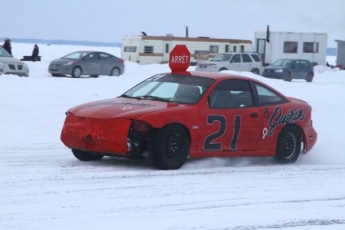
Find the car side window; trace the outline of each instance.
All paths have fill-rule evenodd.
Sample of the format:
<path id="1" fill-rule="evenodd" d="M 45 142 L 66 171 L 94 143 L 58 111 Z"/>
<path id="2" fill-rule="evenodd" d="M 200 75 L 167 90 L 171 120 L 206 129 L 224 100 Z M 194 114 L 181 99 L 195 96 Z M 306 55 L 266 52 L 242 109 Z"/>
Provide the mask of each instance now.
<path id="1" fill-rule="evenodd" d="M 112 57 L 108 54 L 102 53 L 98 54 L 100 55 L 100 59 L 103 60 L 109 59 Z"/>
<path id="2" fill-rule="evenodd" d="M 217 85 L 213 90 L 209 96 L 209 105 L 211 109 L 223 109 L 240 108 L 249 107 L 253 106 L 253 100 L 252 93 L 250 89 L 250 83 L 246 80 L 224 80 Z"/>
<path id="3" fill-rule="evenodd" d="M 251 62 L 252 62 L 251 58 L 250 58 L 249 54 L 242 54 L 242 58 L 243 62 L 248 62 L 246 63 Z"/>
<path id="4" fill-rule="evenodd" d="M 274 104 L 283 103 L 287 102 L 287 100 L 281 96 L 270 89 L 262 85 L 255 83 L 253 84 L 255 85 L 258 95 L 258 102 L 259 106 L 266 105 Z"/>
<path id="5" fill-rule="evenodd" d="M 254 60 L 256 62 L 261 62 L 260 57 L 256 54 L 251 54 L 251 56 Z"/>
<path id="6" fill-rule="evenodd" d="M 230 62 L 233 63 L 240 63 L 241 62 L 241 58 L 240 54 L 235 54 L 237 55 L 234 55 Z"/>
<path id="7" fill-rule="evenodd" d="M 293 67 L 296 68 L 300 68 L 300 62 L 301 61 L 297 60 L 295 62 L 294 60 Z"/>
<path id="8" fill-rule="evenodd" d="M 309 65 L 307 61 L 302 60 L 301 62 L 301 66 L 302 68 L 306 68 L 310 66 Z"/>
<path id="9" fill-rule="evenodd" d="M 98 54 L 96 53 L 92 53 L 88 54 L 85 58 L 85 60 L 98 60 Z"/>

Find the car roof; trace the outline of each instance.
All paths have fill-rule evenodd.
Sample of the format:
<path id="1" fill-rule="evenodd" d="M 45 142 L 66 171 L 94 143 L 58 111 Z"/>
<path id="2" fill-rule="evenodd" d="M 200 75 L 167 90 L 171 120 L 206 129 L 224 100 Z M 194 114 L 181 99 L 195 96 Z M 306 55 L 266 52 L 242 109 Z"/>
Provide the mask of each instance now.
<path id="1" fill-rule="evenodd" d="M 248 77 L 233 74 L 214 72 L 195 71 L 183 71 L 181 72 L 171 72 L 168 74 L 180 75 L 186 75 L 202 77 L 213 79 L 215 80 L 220 79 L 226 78 L 227 79 L 232 79 L 249 80 L 256 81 L 256 79 Z M 259 82 L 258 80 L 257 82 Z"/>

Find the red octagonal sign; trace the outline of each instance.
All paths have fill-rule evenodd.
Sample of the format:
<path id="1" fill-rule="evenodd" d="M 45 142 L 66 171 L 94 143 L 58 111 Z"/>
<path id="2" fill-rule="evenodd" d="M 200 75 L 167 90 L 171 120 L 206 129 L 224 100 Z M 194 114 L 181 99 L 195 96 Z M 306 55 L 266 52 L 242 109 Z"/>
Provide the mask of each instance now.
<path id="1" fill-rule="evenodd" d="M 185 71 L 186 71 L 190 64 L 190 53 L 186 45 L 176 45 L 170 53 L 169 60 L 169 66 L 172 72 Z"/>

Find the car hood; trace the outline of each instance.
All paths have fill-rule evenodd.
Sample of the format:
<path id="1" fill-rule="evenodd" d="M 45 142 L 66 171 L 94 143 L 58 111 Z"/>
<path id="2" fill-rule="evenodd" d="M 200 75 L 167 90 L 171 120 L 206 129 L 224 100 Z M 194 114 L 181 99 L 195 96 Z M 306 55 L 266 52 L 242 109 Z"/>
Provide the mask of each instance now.
<path id="1" fill-rule="evenodd" d="M 200 65 L 217 65 L 215 64 L 219 63 L 221 62 L 214 61 L 204 61 L 197 64 Z"/>
<path id="2" fill-rule="evenodd" d="M 290 67 L 278 66 L 268 66 L 263 68 L 266 70 L 273 70 L 282 69 L 286 69 Z"/>
<path id="3" fill-rule="evenodd" d="M 68 59 L 64 59 L 60 58 L 60 59 L 53 60 L 50 64 L 62 64 L 70 62 L 74 62 L 77 60 Z"/>
<path id="4" fill-rule="evenodd" d="M 80 117 L 97 118 L 101 119 L 118 118 L 123 118 L 136 119 L 144 115 L 171 108 L 180 106 L 180 104 L 172 103 L 168 102 L 156 101 L 139 99 L 123 98 L 115 98 L 111 99 L 92 102 L 80 105 L 73 108 L 67 111 L 75 116 Z M 181 107 L 185 107 L 187 105 L 181 105 Z"/>
<path id="5" fill-rule="evenodd" d="M 23 62 L 15 58 L 11 57 L 0 57 L 0 62 L 7 64 L 24 64 Z"/>

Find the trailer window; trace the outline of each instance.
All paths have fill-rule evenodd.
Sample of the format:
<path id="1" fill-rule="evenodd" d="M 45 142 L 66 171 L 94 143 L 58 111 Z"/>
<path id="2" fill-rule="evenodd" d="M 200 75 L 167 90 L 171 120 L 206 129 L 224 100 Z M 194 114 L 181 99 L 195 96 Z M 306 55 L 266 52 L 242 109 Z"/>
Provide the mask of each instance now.
<path id="1" fill-rule="evenodd" d="M 297 53 L 298 51 L 298 42 L 284 42 L 284 48 L 283 52 L 286 53 Z"/>
<path id="2" fill-rule="evenodd" d="M 165 53 L 169 53 L 169 44 L 165 44 Z"/>
<path id="3" fill-rule="evenodd" d="M 210 45 L 210 47 L 209 52 L 212 53 L 218 53 L 218 46 L 214 45 Z"/>
<path id="4" fill-rule="evenodd" d="M 124 52 L 136 52 L 137 47 L 135 46 L 125 46 L 124 48 Z"/>
<path id="5" fill-rule="evenodd" d="M 318 53 L 319 49 L 319 43 L 317 42 L 304 42 L 303 45 L 303 52 L 306 53 Z"/>
<path id="6" fill-rule="evenodd" d="M 144 53 L 153 53 L 153 46 L 144 46 Z"/>

